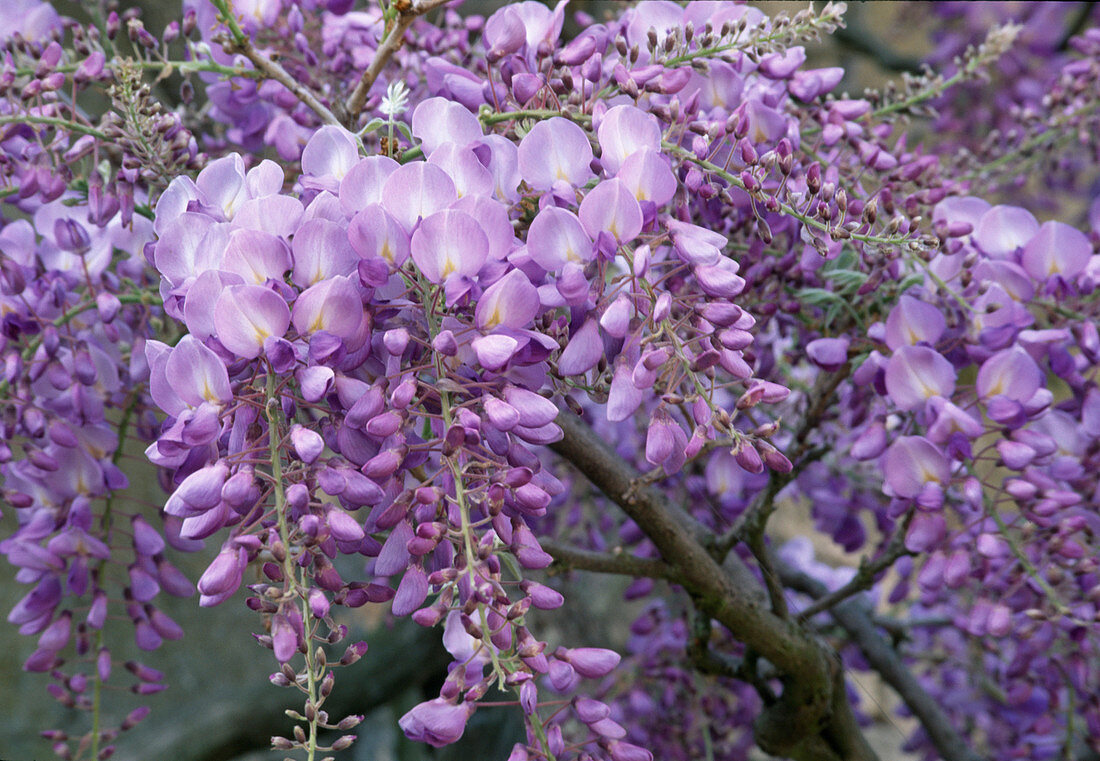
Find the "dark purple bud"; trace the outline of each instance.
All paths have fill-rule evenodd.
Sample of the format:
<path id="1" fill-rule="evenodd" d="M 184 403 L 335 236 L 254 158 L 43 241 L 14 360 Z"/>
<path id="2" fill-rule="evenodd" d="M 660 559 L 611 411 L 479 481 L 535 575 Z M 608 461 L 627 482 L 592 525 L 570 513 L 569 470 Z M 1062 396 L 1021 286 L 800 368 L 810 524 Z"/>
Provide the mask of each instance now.
<path id="1" fill-rule="evenodd" d="M 348 647 L 345 652 L 340 661 L 340 665 L 345 666 L 355 663 L 365 655 L 368 649 L 368 645 L 365 641 L 360 641 Z"/>
<path id="2" fill-rule="evenodd" d="M 59 248 L 72 252 L 78 255 L 82 255 L 90 249 L 91 242 L 88 233 L 80 223 L 70 219 L 57 219 L 54 224 L 54 238 Z"/>
<path id="3" fill-rule="evenodd" d="M 559 51 L 556 57 L 559 63 L 569 66 L 578 66 L 590 58 L 596 50 L 596 41 L 592 35 L 582 34 L 571 41 Z"/>
<path id="4" fill-rule="evenodd" d="M 108 40 L 113 40 L 118 33 L 121 27 L 121 22 L 118 13 L 115 11 L 111 11 L 107 17 L 106 26 L 106 32 Z"/>
<path id="5" fill-rule="evenodd" d="M 146 557 L 151 557 L 158 554 L 164 550 L 165 542 L 161 535 L 141 516 L 134 516 L 132 520 L 133 544 L 136 554 Z"/>
<path id="6" fill-rule="evenodd" d="M 78 84 L 82 84 L 99 78 L 103 72 L 106 60 L 105 54 L 101 51 L 97 50 L 90 53 L 88 57 L 83 60 L 77 68 L 73 75 L 74 81 Z"/>
<path id="7" fill-rule="evenodd" d="M 119 728 L 125 732 L 133 728 L 142 721 L 149 715 L 151 709 L 146 706 L 139 706 L 128 714 L 121 723 Z"/>
<path id="8" fill-rule="evenodd" d="M 140 681 L 148 683 L 159 682 L 164 679 L 164 674 L 157 670 L 147 666 L 139 662 L 131 660 L 125 663 L 125 668 L 133 674 Z"/>

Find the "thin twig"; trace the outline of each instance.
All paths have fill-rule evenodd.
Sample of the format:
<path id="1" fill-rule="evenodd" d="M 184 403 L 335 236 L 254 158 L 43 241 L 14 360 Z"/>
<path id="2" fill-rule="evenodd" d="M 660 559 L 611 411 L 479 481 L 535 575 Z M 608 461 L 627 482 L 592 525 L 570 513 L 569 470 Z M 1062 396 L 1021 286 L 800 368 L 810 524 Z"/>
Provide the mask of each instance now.
<path id="1" fill-rule="evenodd" d="M 389 60 L 403 43 L 405 34 L 416 18 L 443 4 L 446 0 L 425 0 L 419 3 L 414 3 L 409 0 L 394 0 L 391 7 L 397 10 L 398 14 L 393 26 L 381 42 L 371 62 L 348 100 L 346 107 L 349 123 L 354 123 L 365 104 L 370 89 Z"/>
<path id="2" fill-rule="evenodd" d="M 264 77 L 278 82 L 287 88 L 300 101 L 316 113 L 325 124 L 342 125 L 336 116 L 317 96 L 311 89 L 296 79 L 280 65 L 255 48 L 249 36 L 241 29 L 230 6 L 231 0 L 210 0 L 219 11 L 220 18 L 229 29 L 229 38 L 221 40 L 222 48 L 229 53 L 240 53 L 250 60 L 256 68 Z"/>
<path id="3" fill-rule="evenodd" d="M 854 577 L 846 584 L 832 592 L 820 597 L 813 603 L 798 613 L 798 620 L 805 622 L 814 616 L 867 589 L 873 584 L 877 575 L 881 572 L 893 566 L 900 557 L 911 554 L 904 544 L 905 536 L 912 517 L 911 512 L 904 520 L 902 524 L 894 534 L 881 555 L 873 560 L 863 559 Z"/>
<path id="4" fill-rule="evenodd" d="M 815 391 L 813 400 L 795 436 L 788 455 L 793 468 L 787 473 L 771 472 L 765 489 L 725 532 L 712 543 L 714 556 L 721 561 L 735 545 L 756 534 L 763 534 L 768 520 L 775 509 L 775 500 L 781 490 L 798 476 L 807 465 L 819 459 L 828 451 L 824 448 L 810 449 L 809 434 L 818 428 L 838 387 L 850 375 L 851 365 L 850 361 L 840 369 L 821 378 Z"/>

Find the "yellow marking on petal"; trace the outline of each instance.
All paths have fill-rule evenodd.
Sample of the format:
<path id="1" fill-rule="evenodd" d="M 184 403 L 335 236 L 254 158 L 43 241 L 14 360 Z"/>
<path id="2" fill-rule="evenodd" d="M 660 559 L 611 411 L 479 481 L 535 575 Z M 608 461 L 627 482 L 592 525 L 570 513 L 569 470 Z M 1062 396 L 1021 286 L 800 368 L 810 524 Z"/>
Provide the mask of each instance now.
<path id="1" fill-rule="evenodd" d="M 441 270 L 441 279 L 445 279 L 455 272 L 457 268 L 448 255 L 444 260 L 444 264 Z"/>
<path id="2" fill-rule="evenodd" d="M 485 322 L 484 328 L 491 328 L 496 326 L 502 322 L 503 317 L 500 311 L 499 305 L 493 307 L 493 310 Z"/>
<path id="3" fill-rule="evenodd" d="M 205 400 L 214 403 L 219 401 L 217 397 L 210 387 L 208 379 L 204 378 L 203 383 L 204 386 L 202 396 Z"/>
<path id="4" fill-rule="evenodd" d="M 931 471 L 927 469 L 922 465 L 920 467 L 922 480 L 927 483 L 928 482 L 932 482 L 939 483 L 940 479 L 936 474 Z"/>

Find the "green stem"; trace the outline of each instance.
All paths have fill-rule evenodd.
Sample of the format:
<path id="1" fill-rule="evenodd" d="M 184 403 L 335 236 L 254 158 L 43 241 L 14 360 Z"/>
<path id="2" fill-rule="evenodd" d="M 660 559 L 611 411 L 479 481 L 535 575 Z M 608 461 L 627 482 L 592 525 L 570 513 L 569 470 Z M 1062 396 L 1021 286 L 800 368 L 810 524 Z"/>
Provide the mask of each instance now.
<path id="1" fill-rule="evenodd" d="M 116 450 L 112 456 L 112 463 L 117 465 L 121 458 L 126 436 L 132 420 L 134 411 L 141 397 L 141 390 L 145 384 L 137 384 L 128 395 L 118 427 L 118 442 Z M 97 667 L 93 672 L 92 685 L 93 689 L 92 704 L 91 752 L 90 759 L 97 759 L 99 755 L 101 716 L 101 695 L 103 684 Z M 112 492 L 105 501 L 105 507 L 101 522 L 105 541 L 110 542 L 110 533 L 112 521 L 112 512 L 114 493 Z M 94 652 L 97 656 L 103 645 L 103 628 L 96 631 Z M 101 561 L 99 565 L 101 570 L 107 561 Z"/>
<path id="2" fill-rule="evenodd" d="M 269 430 L 268 434 L 269 456 L 273 487 L 273 495 L 279 535 L 285 549 L 282 563 L 284 576 L 289 584 L 301 589 L 305 586 L 300 580 L 292 557 L 290 531 L 288 526 L 280 447 L 281 433 L 279 414 L 279 401 L 276 391 L 276 379 L 269 367 L 266 378 L 266 397 L 265 410 Z M 306 640 L 305 664 L 307 675 L 307 699 L 315 709 L 318 705 L 317 684 L 311 635 Z M 309 732 L 307 748 L 307 761 L 313 761 L 317 748 L 318 719 L 316 709 L 308 720 Z M 303 622 L 311 620 L 307 600 L 301 596 Z"/>
<path id="3" fill-rule="evenodd" d="M 219 11 L 220 19 L 228 28 L 235 41 L 239 44 L 245 44 L 249 42 L 249 38 L 244 32 L 237 21 L 236 16 L 231 9 L 229 0 L 210 0 L 212 5 Z"/>
<path id="4" fill-rule="evenodd" d="M 721 167 L 707 160 L 697 158 L 691 150 L 666 141 L 662 141 L 662 148 L 723 179 L 729 184 L 742 190 L 747 190 L 740 178 Z M 828 224 L 801 212 L 786 202 L 779 202 L 779 212 L 799 221 L 805 225 L 826 233 L 831 229 Z M 900 247 L 912 241 L 908 236 L 883 236 L 852 232 L 848 236 L 854 240 L 871 244 Z"/>
<path id="5" fill-rule="evenodd" d="M 0 116 L 0 125 L 7 124 L 38 124 L 51 126 L 93 136 L 102 140 L 109 139 L 105 133 L 93 127 L 58 117 L 51 117 L 41 116 L 23 113 Z"/>
<path id="6" fill-rule="evenodd" d="M 255 70 L 237 66 L 229 66 L 210 61 L 152 60 L 143 61 L 126 61 L 125 64 L 144 70 L 152 70 L 175 69 L 184 74 L 197 73 L 216 73 L 228 76 L 240 76 L 252 78 L 262 78 L 260 72 Z M 80 67 L 79 63 L 59 65 L 52 70 L 63 73 L 73 73 Z M 35 68 L 24 67 L 15 69 L 15 76 L 34 76 Z M 110 68 L 119 65 L 122 61 L 116 58 L 107 62 L 105 67 Z"/>

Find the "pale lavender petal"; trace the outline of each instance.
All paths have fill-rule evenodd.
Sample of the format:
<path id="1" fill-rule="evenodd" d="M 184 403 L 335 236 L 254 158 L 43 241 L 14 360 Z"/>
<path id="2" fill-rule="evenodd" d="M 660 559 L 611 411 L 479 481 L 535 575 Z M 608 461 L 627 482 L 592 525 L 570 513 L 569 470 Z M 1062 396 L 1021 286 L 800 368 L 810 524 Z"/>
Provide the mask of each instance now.
<path id="1" fill-rule="evenodd" d="M 548 206 L 540 212 L 531 223 L 527 239 L 527 251 L 533 261 L 548 272 L 557 272 L 569 261 L 584 263 L 591 260 L 594 256 L 592 241 L 578 217 L 570 211 L 556 207 Z"/>
<path id="2" fill-rule="evenodd" d="M 696 266 L 693 271 L 701 289 L 709 296 L 716 298 L 731 298 L 741 293 L 745 285 L 745 280 L 737 274 L 738 268 L 735 261 L 725 258 L 720 258 L 716 264 Z"/>
<path id="3" fill-rule="evenodd" d="M 480 364 L 488 370 L 498 370 L 509 362 L 519 347 L 518 341 L 510 336 L 499 334 L 477 337 L 471 342 L 471 346 L 474 350 Z"/>
<path id="4" fill-rule="evenodd" d="M 485 22 L 483 34 L 483 43 L 490 61 L 494 62 L 505 56 L 515 52 L 526 44 L 526 30 L 524 26 L 522 17 L 514 6 L 505 6 L 492 14 Z"/>
<path id="5" fill-rule="evenodd" d="M 500 135 L 491 134 L 481 139 L 478 144 L 485 146 L 490 150 L 486 167 L 490 172 L 493 178 L 494 195 L 498 200 L 510 204 L 518 200 L 519 196 L 517 189 L 521 180 L 518 164 L 518 149 L 512 141 Z M 486 157 L 480 154 L 483 163 Z"/>
<path id="6" fill-rule="evenodd" d="M 580 674 L 586 678 L 597 678 L 605 676 L 615 669 L 622 657 L 612 650 L 601 648 L 574 648 L 569 650 L 564 659 Z"/>
<path id="7" fill-rule="evenodd" d="M 479 271 L 487 259 L 489 245 L 487 237 L 475 218 L 464 212 L 448 209 L 426 217 L 411 238 L 411 256 L 419 269 L 433 283 L 441 283 L 452 275 L 473 276 Z"/>
<path id="8" fill-rule="evenodd" d="M 242 358 L 253 359 L 263 352 L 265 341 L 270 338 L 280 338 L 284 336 L 290 323 L 290 310 L 282 296 L 267 288 L 255 285 L 237 285 L 226 288 L 217 302 L 214 312 L 215 333 L 224 347 Z"/>
<path id="9" fill-rule="evenodd" d="M 891 311 L 886 322 L 885 340 L 890 349 L 895 351 L 903 346 L 916 344 L 922 342 L 935 345 L 946 329 L 946 319 L 937 307 L 909 296 L 903 295 Z"/>
<path id="10" fill-rule="evenodd" d="M 150 393 L 154 401 L 160 409 L 172 416 L 176 416 L 187 409 L 187 405 L 176 392 L 169 383 L 166 371 L 167 362 L 172 350 L 169 346 L 159 341 L 148 339 L 145 343 L 146 360 L 150 369 Z"/>
<path id="11" fill-rule="evenodd" d="M 927 428 L 927 437 L 935 443 L 940 444 L 948 442 L 954 433 L 960 433 L 972 440 L 981 436 L 985 431 L 982 423 L 970 414 L 953 403 L 945 400 L 941 402 L 936 402 L 930 407 L 933 411 L 938 410 L 936 420 Z"/>
<path id="12" fill-rule="evenodd" d="M 493 176 L 469 147 L 461 147 L 457 143 L 447 142 L 439 146 L 430 156 L 428 163 L 443 169 L 452 180 L 459 198 L 472 195 L 477 196 L 491 196 L 495 190 Z"/>
<path id="13" fill-rule="evenodd" d="M 621 165 L 631 154 L 643 149 L 660 150 L 661 129 L 657 120 L 654 116 L 632 105 L 619 105 L 608 110 L 599 126 L 598 133 L 598 140 L 601 147 L 601 162 L 605 170 L 612 175 L 618 172 Z"/>
<path id="14" fill-rule="evenodd" d="M 323 181 L 328 180 L 332 190 L 336 189 L 341 181 L 359 158 L 358 149 L 355 137 L 344 128 L 333 125 L 324 125 L 316 132 L 306 145 L 302 153 L 301 164 L 303 174 Z"/>
<path id="15" fill-rule="evenodd" d="M 193 212 L 185 212 L 167 225 L 155 248 L 154 259 L 157 270 L 175 286 L 182 285 L 187 279 L 195 277 L 207 270 L 219 268 L 228 240 L 228 227 L 223 223 L 218 223 L 207 215 Z"/>
<path id="16" fill-rule="evenodd" d="M 476 219 L 489 240 L 489 249 L 488 258 L 492 260 L 503 260 L 511 253 L 516 243 L 515 232 L 509 217 L 508 208 L 493 197 L 481 196 L 465 196 L 454 204 L 451 208 L 469 214 Z"/>
<path id="17" fill-rule="evenodd" d="M 199 191 L 193 180 L 185 175 L 175 177 L 158 199 L 155 209 L 154 229 L 158 236 L 163 236 L 168 224 L 186 211 L 190 202 L 199 198 Z"/>
<path id="18" fill-rule="evenodd" d="M 257 199 L 277 194 L 282 190 L 285 180 L 285 175 L 281 166 L 272 160 L 266 159 L 249 170 L 245 176 L 245 181 L 247 196 L 252 199 Z"/>
<path id="19" fill-rule="evenodd" d="M 927 483 L 943 483 L 948 479 L 949 471 L 948 462 L 940 449 L 923 437 L 917 436 L 900 437 L 887 451 L 883 461 L 885 483 L 891 493 L 899 497 L 914 498 L 921 494 Z"/>
<path id="20" fill-rule="evenodd" d="M 229 382 L 227 369 L 215 353 L 192 336 L 186 334 L 172 350 L 165 364 L 165 373 L 169 384 L 183 402 L 195 408 L 205 402 L 216 404 L 226 404 L 232 400 L 232 393 Z"/>
<path id="21" fill-rule="evenodd" d="M 595 239 L 600 232 L 609 232 L 618 243 L 629 242 L 641 232 L 643 220 L 642 211 L 636 199 L 624 182 L 618 178 L 602 182 L 590 191 L 581 203 L 578 215 L 588 235 Z"/>
<path id="22" fill-rule="evenodd" d="M 442 169 L 426 162 L 411 162 L 400 167 L 389 176 L 384 184 L 381 203 L 404 227 L 408 232 L 412 232 L 418 221 L 450 206 L 458 197 L 453 181 Z"/>
<path id="23" fill-rule="evenodd" d="M 977 374 L 976 389 L 980 398 L 985 399 L 1000 395 L 1012 400 L 1023 403 L 1031 399 L 1042 384 L 1042 372 L 1025 349 L 1017 345 L 993 355 L 983 363 Z"/>
<path id="24" fill-rule="evenodd" d="M 992 208 L 988 202 L 980 198 L 968 196 L 952 196 L 940 202 L 933 208 L 932 219 L 934 223 L 945 223 L 949 225 L 953 223 L 965 223 L 970 225 L 972 229 L 976 228 L 982 216 Z"/>
<path id="25" fill-rule="evenodd" d="M 346 230 L 340 225 L 324 219 L 315 219 L 304 223 L 296 233 L 293 242 L 294 269 L 292 275 L 292 280 L 296 285 L 305 288 L 335 276 L 349 275 L 356 271 L 359 258 L 349 242 Z"/>
<path id="26" fill-rule="evenodd" d="M 231 221 L 242 202 L 248 198 L 245 182 L 245 169 L 243 159 L 239 154 L 234 153 L 210 162 L 199 174 L 196 179 L 196 185 L 207 203 L 222 214 L 224 219 Z"/>
<path id="27" fill-rule="evenodd" d="M 565 182 L 574 186 L 584 185 L 592 176 L 590 165 L 593 157 L 592 148 L 584 131 L 579 125 L 561 116 L 536 123 L 520 142 L 518 150 L 519 171 L 523 179 L 533 188 L 539 190 L 548 190 L 557 182 Z"/>
<path id="28" fill-rule="evenodd" d="M 727 243 L 727 237 L 702 227 L 670 218 L 667 222 L 675 250 L 684 261 L 693 265 L 711 266 L 717 264 L 721 257 L 721 252 Z"/>
<path id="29" fill-rule="evenodd" d="M 463 146 L 481 138 L 483 134 L 481 126 L 475 114 L 460 104 L 441 97 L 435 97 L 422 101 L 413 112 L 411 124 L 413 134 L 420 142 L 426 156 L 430 156 L 441 145 L 446 142 L 453 142 Z"/>
<path id="30" fill-rule="evenodd" d="M 520 412 L 520 425 L 531 428 L 537 428 L 549 424 L 557 418 L 558 412 L 557 406 L 550 400 L 532 391 L 516 386 L 510 386 L 505 389 L 505 401 Z"/>
<path id="31" fill-rule="evenodd" d="M 598 322 L 590 317 L 570 340 L 560 355 L 557 363 L 558 369 L 562 376 L 569 376 L 582 375 L 598 363 L 604 352 L 603 342 L 599 334 Z"/>
<path id="32" fill-rule="evenodd" d="M 623 163 L 617 175 L 625 184 L 638 201 L 650 201 L 659 207 L 669 202 L 674 196 L 678 183 L 670 168 L 668 160 L 662 153 L 649 149 L 643 149 L 630 155 Z"/>
<path id="33" fill-rule="evenodd" d="M 371 204 L 381 203 L 384 184 L 388 178 L 401 164 L 387 156 L 371 156 L 356 163 L 347 173 L 341 181 L 339 188 L 339 202 L 346 216 L 351 216 Z"/>
<path id="34" fill-rule="evenodd" d="M 619 422 L 625 420 L 634 414 L 644 399 L 644 393 L 642 389 L 637 388 L 633 381 L 633 368 L 628 362 L 620 361 L 616 365 L 609 391 L 606 409 L 607 419 L 611 422 Z"/>
<path id="35" fill-rule="evenodd" d="M 322 281 L 304 291 L 295 302 L 291 319 L 296 330 L 303 335 L 324 331 L 345 340 L 353 338 L 359 330 L 364 314 L 362 300 L 357 288 L 348 277 L 335 277 Z"/>
<path id="36" fill-rule="evenodd" d="M 258 198 L 250 199 L 244 202 L 233 219 L 232 227 L 259 230 L 288 240 L 297 229 L 305 210 L 300 200 L 294 197 L 277 194 Z"/>
<path id="37" fill-rule="evenodd" d="M 896 405 L 904 411 L 920 408 L 933 396 L 950 397 L 954 390 L 956 377 L 954 368 L 950 362 L 936 351 L 926 346 L 904 346 L 893 354 L 886 367 L 885 382 L 887 392 Z"/>
<path id="38" fill-rule="evenodd" d="M 1038 231 L 1024 247 L 1021 263 L 1028 274 L 1037 280 L 1044 281 L 1056 274 L 1068 280 L 1084 270 L 1092 256 L 1092 246 L 1086 236 L 1079 230 L 1069 225 L 1055 221 L 1047 221 L 1041 226 Z"/>
<path id="39" fill-rule="evenodd" d="M 232 285 L 243 285 L 243 280 L 238 275 L 217 270 L 208 270 L 197 277 L 188 291 L 184 307 L 184 316 L 189 332 L 200 340 L 204 340 L 215 334 L 214 317 L 214 308 L 224 289 Z"/>
<path id="40" fill-rule="evenodd" d="M 462 737 L 467 723 L 475 708 L 474 703 L 462 703 L 457 705 L 442 698 L 437 698 L 417 705 L 399 719 L 399 726 L 409 739 L 426 743 L 435 747 L 441 747 L 455 742 Z"/>
<path id="41" fill-rule="evenodd" d="M 567 0 L 560 0 L 552 10 L 540 2 L 521 2 L 513 4 L 516 12 L 522 19 L 526 32 L 526 43 L 528 51 L 535 51 L 541 42 L 554 43 L 560 35 L 564 20 L 564 10 Z"/>
<path id="42" fill-rule="evenodd" d="M 475 312 L 475 324 L 479 329 L 490 330 L 498 326 L 519 329 L 527 327 L 537 314 L 540 306 L 537 291 L 526 275 L 518 269 L 514 269 L 487 289 L 479 300 Z"/>
<path id="43" fill-rule="evenodd" d="M 980 219 L 973 233 L 973 241 L 983 253 L 994 259 L 1017 259 L 1016 252 L 1030 240 L 1039 230 L 1039 224 L 1033 215 L 1023 208 L 1003 205 L 998 205 L 985 212 Z"/>
<path id="44" fill-rule="evenodd" d="M 266 283 L 270 279 L 282 282 L 285 272 L 291 268 L 291 251 L 283 240 L 269 233 L 250 229 L 236 229 L 231 234 L 220 269 L 239 275 L 244 281 L 258 285 Z"/>
<path id="45" fill-rule="evenodd" d="M 365 259 L 380 257 L 394 267 L 399 267 L 410 256 L 410 247 L 409 238 L 403 227 L 380 204 L 374 203 L 364 207 L 354 216 L 349 224 L 347 233 L 350 244 L 359 256 Z"/>
<path id="46" fill-rule="evenodd" d="M 786 133 L 788 125 L 787 118 L 774 109 L 765 105 L 755 97 L 747 101 L 744 112 L 748 123 L 748 138 L 755 143 L 770 143 L 779 139 Z"/>
<path id="47" fill-rule="evenodd" d="M 621 295 L 605 309 L 599 320 L 600 326 L 610 335 L 616 338 L 624 338 L 629 331 L 631 319 L 634 313 L 633 301 L 626 295 Z"/>

